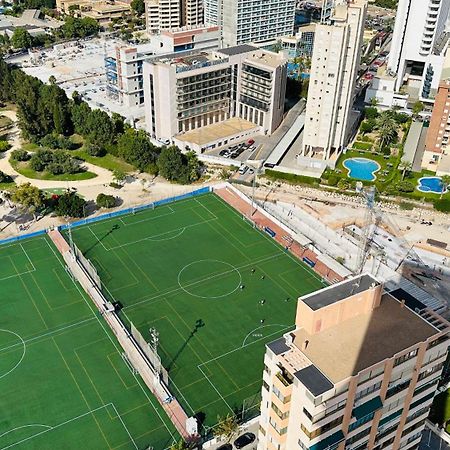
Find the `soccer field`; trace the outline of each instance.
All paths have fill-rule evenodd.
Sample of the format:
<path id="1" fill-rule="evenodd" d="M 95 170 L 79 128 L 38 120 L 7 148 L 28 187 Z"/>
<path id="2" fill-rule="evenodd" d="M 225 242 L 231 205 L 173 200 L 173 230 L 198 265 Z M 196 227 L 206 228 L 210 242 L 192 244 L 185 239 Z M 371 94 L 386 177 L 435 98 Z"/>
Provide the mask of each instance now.
<path id="1" fill-rule="evenodd" d="M 155 328 L 159 333 L 162 364 L 169 372 L 171 390 L 189 414 L 196 414 L 205 420 L 205 425 L 211 426 L 217 422 L 217 416 L 245 409 L 258 409 L 262 381 L 263 359 L 266 344 L 293 328 L 297 300 L 299 296 L 323 287 L 322 281 L 309 267 L 293 257 L 267 235 L 255 229 L 236 211 L 215 194 L 206 194 L 126 216 L 111 219 L 74 229 L 73 237 L 76 244 L 98 269 L 106 296 L 123 304 L 122 317 L 136 326 L 145 338 L 149 340 L 149 328 Z"/>
<path id="2" fill-rule="evenodd" d="M 0 450 L 13 449 L 93 449 L 143 449 L 150 445 L 156 450 L 163 450 L 169 446 L 176 434 L 168 418 L 138 376 L 134 375 L 122 358 L 120 349 L 103 320 L 95 311 L 91 302 L 72 280 L 46 237 L 40 237 L 0 247 Z"/>

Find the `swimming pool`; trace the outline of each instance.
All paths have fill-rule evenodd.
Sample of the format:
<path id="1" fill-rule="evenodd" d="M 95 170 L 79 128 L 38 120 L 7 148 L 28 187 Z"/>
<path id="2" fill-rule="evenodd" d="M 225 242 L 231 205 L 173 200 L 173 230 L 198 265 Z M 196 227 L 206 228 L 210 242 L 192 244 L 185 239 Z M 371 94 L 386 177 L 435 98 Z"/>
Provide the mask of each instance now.
<path id="1" fill-rule="evenodd" d="M 366 181 L 372 181 L 376 179 L 375 172 L 379 171 L 381 168 L 380 164 L 375 161 L 365 158 L 356 157 L 354 158 L 350 158 L 344 161 L 343 165 L 348 171 L 348 177 Z"/>
<path id="2" fill-rule="evenodd" d="M 423 177 L 418 180 L 417 190 L 424 192 L 434 193 L 439 194 L 448 192 L 447 188 L 444 185 L 440 177 Z"/>

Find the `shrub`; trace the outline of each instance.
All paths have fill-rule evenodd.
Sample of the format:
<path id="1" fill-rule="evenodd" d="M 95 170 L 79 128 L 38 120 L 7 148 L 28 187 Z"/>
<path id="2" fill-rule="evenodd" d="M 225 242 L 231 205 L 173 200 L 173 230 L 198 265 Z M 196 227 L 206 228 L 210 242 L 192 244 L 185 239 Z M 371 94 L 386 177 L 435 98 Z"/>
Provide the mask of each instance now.
<path id="1" fill-rule="evenodd" d="M 439 211 L 444 212 L 450 212 L 450 200 L 449 198 L 445 198 L 443 199 L 439 199 L 434 201 L 434 208 Z"/>
<path id="2" fill-rule="evenodd" d="M 85 200 L 77 195 L 75 192 L 70 191 L 60 196 L 57 201 L 55 211 L 59 216 L 80 217 L 84 217 L 84 208 L 86 204 Z"/>
<path id="3" fill-rule="evenodd" d="M 337 184 L 337 187 L 342 190 L 346 190 L 350 188 L 351 185 L 349 181 L 345 179 L 341 179 Z"/>
<path id="4" fill-rule="evenodd" d="M 22 149 L 17 149 L 13 151 L 12 151 L 11 155 L 12 159 L 16 160 L 17 161 L 26 161 L 30 159 L 32 157 L 31 156 L 26 150 Z"/>
<path id="5" fill-rule="evenodd" d="M 366 107 L 364 112 L 365 118 L 369 120 L 372 119 L 376 119 L 379 115 L 378 111 L 376 107 Z"/>
<path id="6" fill-rule="evenodd" d="M 396 189 L 400 192 L 409 193 L 413 192 L 415 188 L 414 184 L 408 181 L 401 181 L 396 185 Z"/>
<path id="7" fill-rule="evenodd" d="M 116 204 L 116 199 L 114 196 L 105 194 L 103 193 L 99 193 L 96 199 L 96 203 L 99 208 L 111 208 L 115 206 Z"/>
<path id="8" fill-rule="evenodd" d="M 328 178 L 328 185 L 331 186 L 336 186 L 338 183 L 340 179 L 339 178 L 337 175 L 331 174 Z"/>
<path id="9" fill-rule="evenodd" d="M 96 157 L 101 157 L 105 155 L 106 153 L 105 149 L 96 144 L 90 143 L 89 142 L 86 146 L 86 152 L 90 155 Z"/>
<path id="10" fill-rule="evenodd" d="M 0 183 L 9 183 L 13 181 L 11 177 L 7 174 L 3 173 L 5 172 L 0 171 Z"/>
<path id="11" fill-rule="evenodd" d="M 414 208 L 414 204 L 407 202 L 400 202 L 399 206 L 401 210 L 413 210 Z"/>
<path id="12" fill-rule="evenodd" d="M 290 183 L 295 184 L 302 184 L 317 185 L 319 182 L 319 180 L 315 178 L 299 175 L 287 173 L 276 171 L 269 169 L 265 170 L 265 176 L 271 179 L 276 180 L 284 180 Z"/>
<path id="13" fill-rule="evenodd" d="M 38 172 L 47 171 L 54 175 L 69 173 L 71 174 L 80 172 L 79 161 L 68 154 L 61 150 L 52 151 L 45 149 L 40 149 L 31 157 L 30 164 L 30 168 Z"/>
<path id="14" fill-rule="evenodd" d="M 41 138 L 39 142 L 41 146 L 47 147 L 51 149 L 60 149 L 71 150 L 75 148 L 76 144 L 69 138 L 61 135 L 61 136 L 53 134 L 49 134 Z"/>
<path id="15" fill-rule="evenodd" d="M 10 149 L 11 148 L 10 144 L 6 141 L 2 140 L 0 140 L 0 152 L 4 152 Z"/>

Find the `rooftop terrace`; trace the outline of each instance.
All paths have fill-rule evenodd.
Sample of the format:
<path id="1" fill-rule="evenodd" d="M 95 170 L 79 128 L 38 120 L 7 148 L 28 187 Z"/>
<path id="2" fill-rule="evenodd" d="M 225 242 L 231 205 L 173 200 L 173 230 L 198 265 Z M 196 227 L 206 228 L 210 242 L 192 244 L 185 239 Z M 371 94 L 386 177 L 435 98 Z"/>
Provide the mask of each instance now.
<path id="1" fill-rule="evenodd" d="M 357 374 L 362 370 L 393 356 L 436 334 L 438 330 L 389 294 L 384 294 L 381 299 L 381 305 L 369 313 L 360 315 L 342 322 L 335 326 L 312 335 L 301 329 L 294 332 L 294 343 L 293 350 L 302 352 L 328 379 L 335 383 Z M 306 349 L 304 344 L 307 340 Z"/>

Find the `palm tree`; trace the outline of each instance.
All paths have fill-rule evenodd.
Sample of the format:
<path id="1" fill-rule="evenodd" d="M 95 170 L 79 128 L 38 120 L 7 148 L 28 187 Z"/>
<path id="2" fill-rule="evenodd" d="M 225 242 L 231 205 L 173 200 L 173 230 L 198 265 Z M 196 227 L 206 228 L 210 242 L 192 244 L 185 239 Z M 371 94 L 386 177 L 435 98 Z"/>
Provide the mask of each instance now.
<path id="1" fill-rule="evenodd" d="M 412 163 L 409 161 L 407 161 L 402 164 L 403 171 L 402 174 L 402 180 L 403 182 L 406 172 L 410 172 L 412 168 Z"/>
<path id="2" fill-rule="evenodd" d="M 394 112 L 388 110 L 381 113 L 377 119 L 377 126 L 379 138 L 380 148 L 381 149 L 393 141 L 397 135 L 397 128 L 398 126 L 393 117 Z"/>
<path id="3" fill-rule="evenodd" d="M 239 424 L 235 415 L 227 414 L 228 415 L 222 418 L 218 417 L 218 422 L 214 430 L 214 435 L 217 437 L 226 439 L 226 443 L 230 442 L 233 436 L 239 429 Z"/>
<path id="4" fill-rule="evenodd" d="M 180 440 L 174 443 L 170 446 L 170 450 L 184 450 L 189 449 L 189 447 L 183 439 L 180 439 Z"/>
<path id="5" fill-rule="evenodd" d="M 441 200 L 445 192 L 450 186 L 450 176 L 448 175 L 443 175 L 442 177 L 441 175 L 442 188 L 440 196 L 440 198 Z"/>

